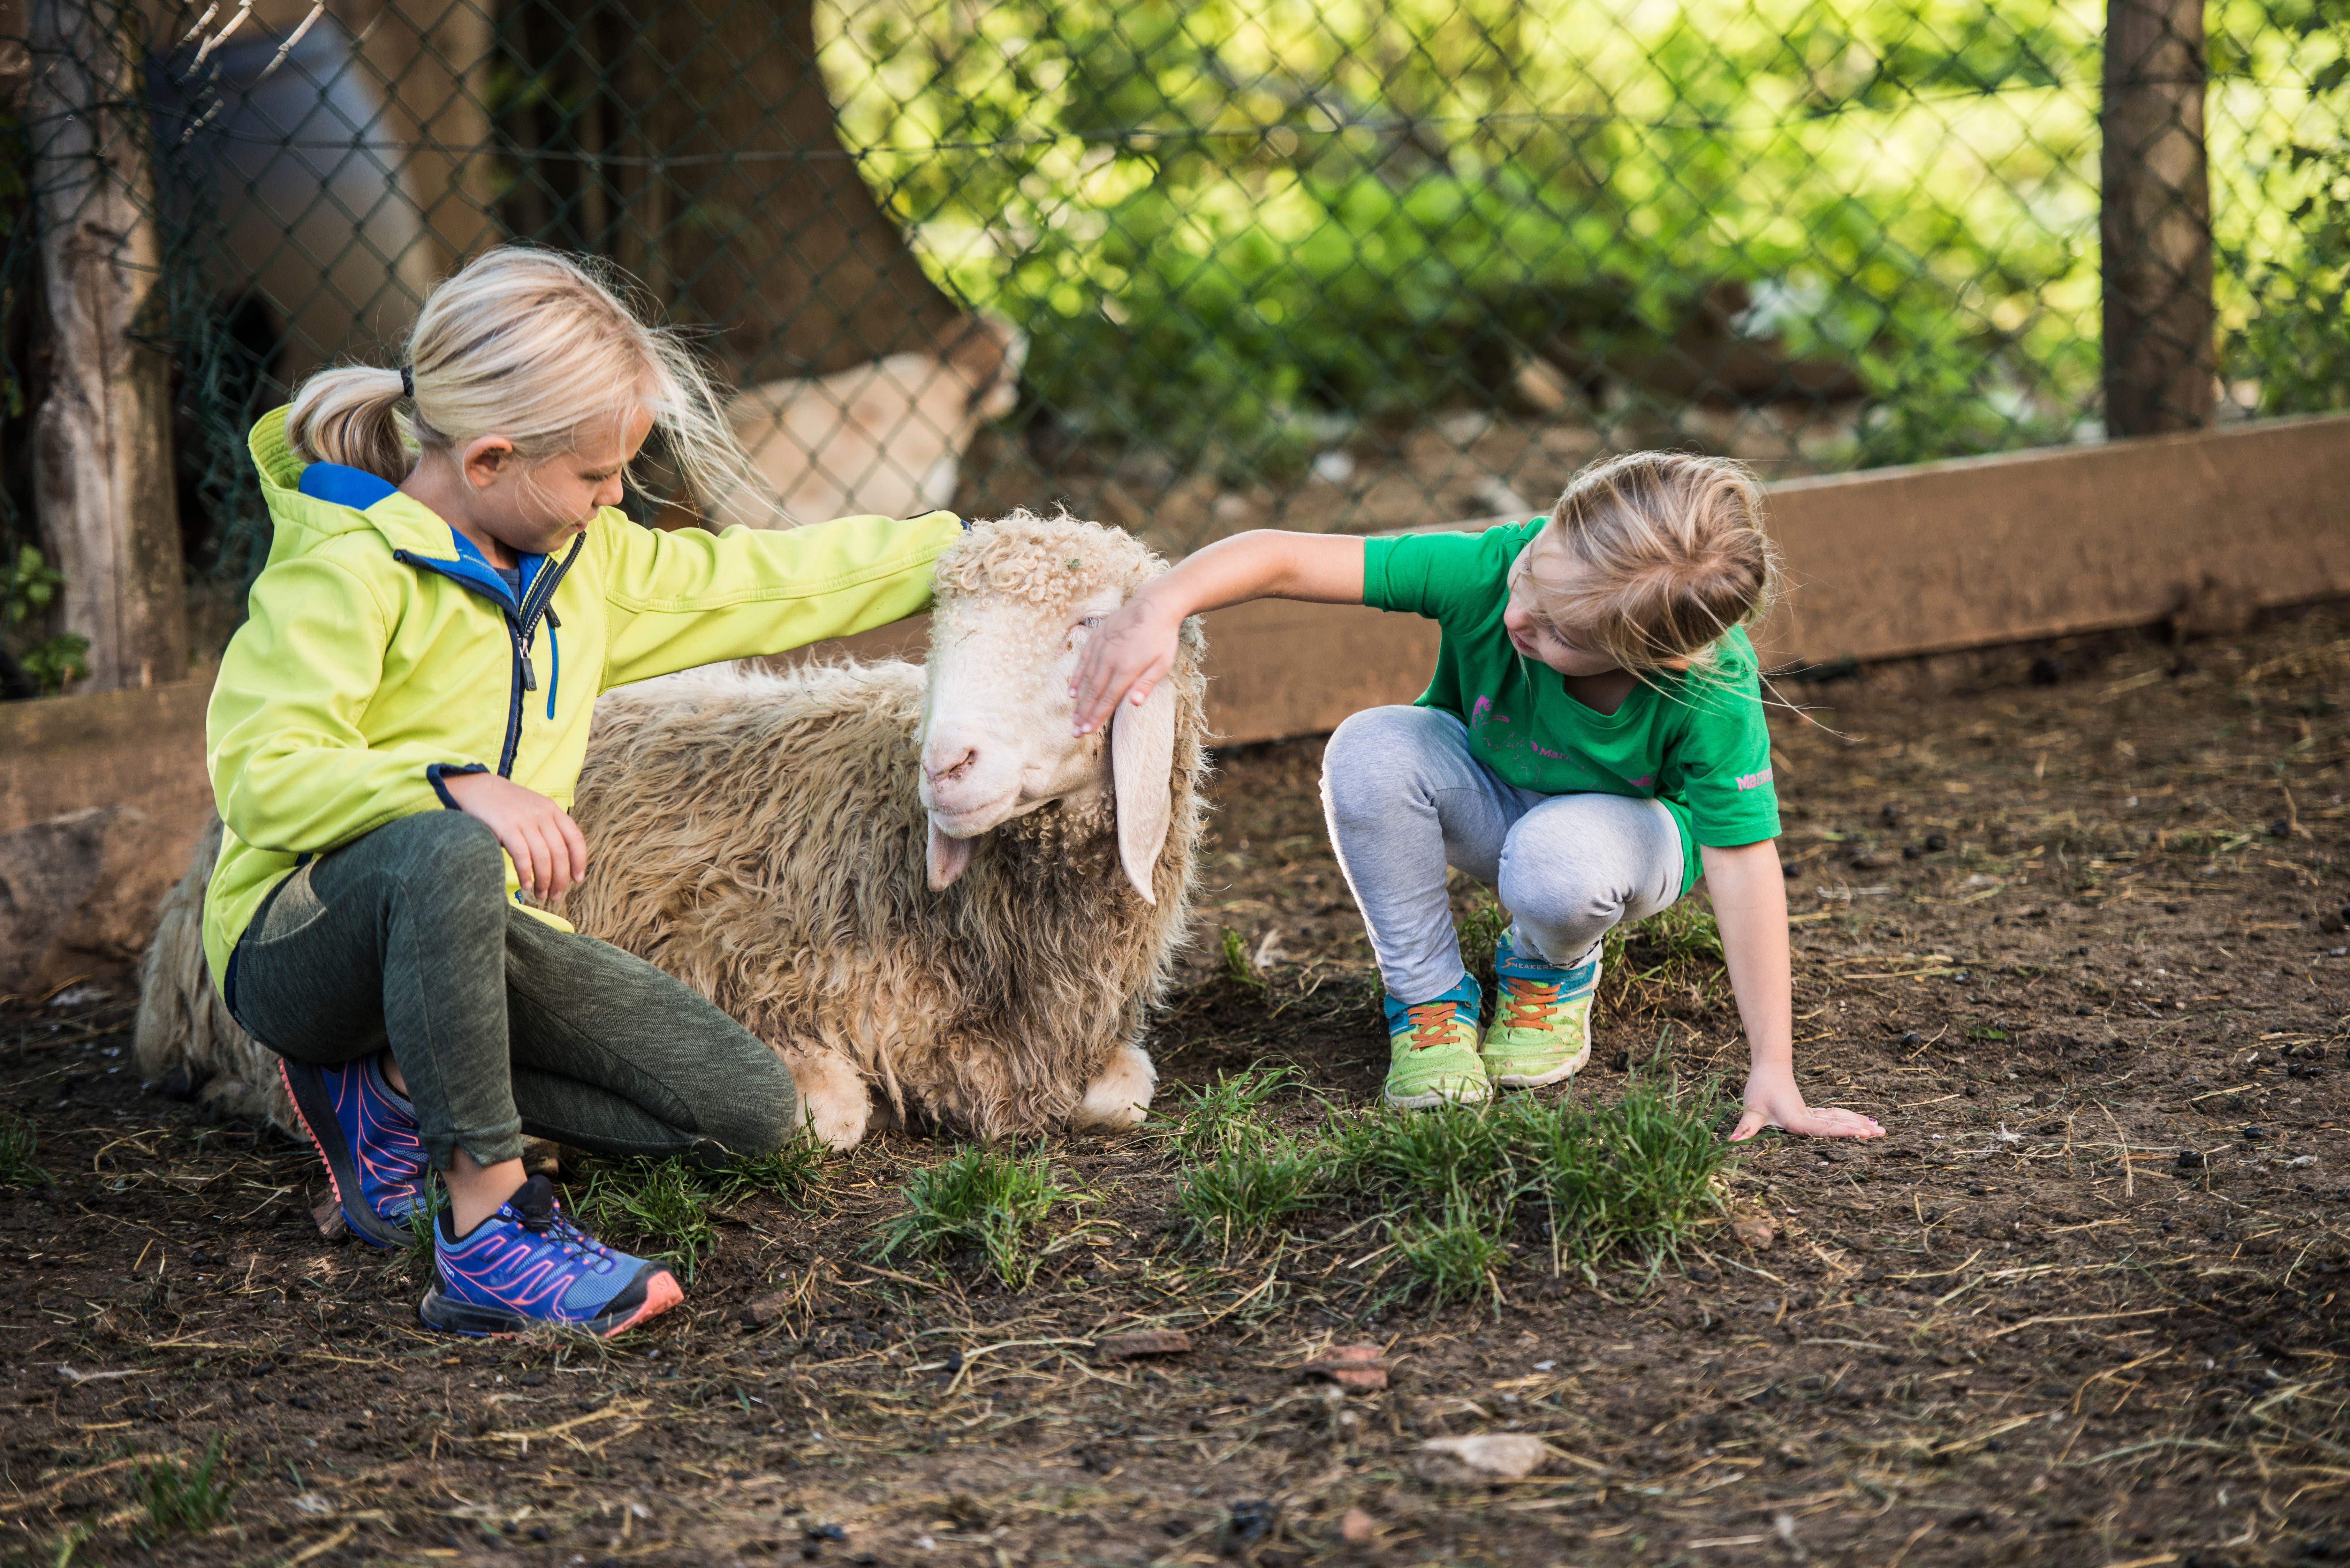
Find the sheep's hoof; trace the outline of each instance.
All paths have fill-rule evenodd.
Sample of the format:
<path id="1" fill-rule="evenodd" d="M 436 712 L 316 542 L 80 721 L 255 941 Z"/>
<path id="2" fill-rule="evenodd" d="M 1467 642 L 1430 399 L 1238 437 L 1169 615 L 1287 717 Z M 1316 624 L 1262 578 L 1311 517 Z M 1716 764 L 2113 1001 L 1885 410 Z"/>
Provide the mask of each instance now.
<path id="1" fill-rule="evenodd" d="M 836 1153 L 853 1149 L 864 1137 L 870 1116 L 870 1101 L 860 1086 L 853 1100 L 849 1096 L 818 1091 L 802 1098 L 801 1112 L 813 1137 Z"/>
<path id="2" fill-rule="evenodd" d="M 1089 1084 L 1071 1119 L 1076 1127 L 1109 1131 L 1123 1130 L 1139 1125 L 1145 1118 L 1156 1085 L 1156 1067 L 1143 1052 L 1128 1046 L 1117 1054 L 1102 1073 Z"/>

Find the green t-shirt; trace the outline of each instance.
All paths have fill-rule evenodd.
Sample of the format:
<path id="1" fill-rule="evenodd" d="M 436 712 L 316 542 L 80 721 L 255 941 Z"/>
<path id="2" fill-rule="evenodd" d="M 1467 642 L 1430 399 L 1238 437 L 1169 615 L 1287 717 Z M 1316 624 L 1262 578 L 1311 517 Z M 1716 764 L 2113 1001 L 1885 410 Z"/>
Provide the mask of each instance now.
<path id="1" fill-rule="evenodd" d="M 1547 518 L 1473 534 L 1423 534 L 1366 540 L 1364 602 L 1384 610 L 1414 613 L 1440 622 L 1441 637 L 1434 677 L 1416 704 L 1451 711 L 1467 724 L 1472 753 L 1503 780 L 1539 794 L 1600 793 L 1663 800 L 1680 828 L 1686 892 L 1701 870 L 1696 846 L 1736 846 L 1778 836 L 1780 826 L 1756 656 L 1743 629 L 1734 629 L 1717 645 L 1715 671 L 1681 675 L 1663 671 L 1642 681 L 1613 714 L 1601 714 L 1569 694 L 1560 673 L 1515 651 L 1503 625 L 1509 566 Z"/>

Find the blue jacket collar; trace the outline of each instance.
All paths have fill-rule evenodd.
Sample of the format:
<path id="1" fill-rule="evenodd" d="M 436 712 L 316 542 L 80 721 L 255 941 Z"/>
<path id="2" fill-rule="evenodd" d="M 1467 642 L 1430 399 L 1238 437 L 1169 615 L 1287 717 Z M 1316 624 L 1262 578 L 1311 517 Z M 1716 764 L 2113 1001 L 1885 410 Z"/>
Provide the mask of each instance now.
<path id="1" fill-rule="evenodd" d="M 453 547 L 452 555 L 434 564 L 482 592 L 518 609 L 546 558 L 544 555 L 525 554 L 519 557 L 521 589 L 518 595 L 474 545 L 452 527 L 448 530 Z M 372 473 L 347 465 L 316 462 L 302 469 L 297 487 L 303 495 L 365 511 L 399 493 L 398 487 Z"/>

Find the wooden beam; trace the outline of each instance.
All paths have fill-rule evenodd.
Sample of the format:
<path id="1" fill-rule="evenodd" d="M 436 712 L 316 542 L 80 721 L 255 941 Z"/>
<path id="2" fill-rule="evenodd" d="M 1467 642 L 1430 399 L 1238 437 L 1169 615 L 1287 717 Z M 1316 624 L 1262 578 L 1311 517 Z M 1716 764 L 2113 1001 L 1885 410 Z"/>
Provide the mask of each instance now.
<path id="1" fill-rule="evenodd" d="M 167 361 L 140 339 L 161 270 L 140 57 L 125 31 L 126 12 L 105 0 L 32 0 L 29 34 L 33 69 L 25 121 L 33 129 L 34 181 L 52 361 L 50 385 L 36 421 L 36 500 L 54 564 L 63 576 L 66 628 L 88 639 L 89 690 L 175 681 L 185 675 L 188 657 L 184 585 L 172 471 Z"/>

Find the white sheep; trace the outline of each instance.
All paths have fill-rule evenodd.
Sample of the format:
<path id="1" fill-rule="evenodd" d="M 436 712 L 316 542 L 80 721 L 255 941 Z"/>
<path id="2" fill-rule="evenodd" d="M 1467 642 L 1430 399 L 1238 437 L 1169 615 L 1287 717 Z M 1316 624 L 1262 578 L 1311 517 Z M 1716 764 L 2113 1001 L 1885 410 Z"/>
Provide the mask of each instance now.
<path id="1" fill-rule="evenodd" d="M 729 416 L 760 477 L 790 516 L 803 520 L 857 514 L 906 516 L 952 505 L 962 459 L 983 422 L 1012 413 L 1027 348 L 1025 336 L 998 317 L 967 317 L 942 351 L 905 351 L 822 378 L 770 380 L 740 393 L 729 406 Z M 771 498 L 744 489 L 717 499 L 711 508 L 715 527 L 736 522 L 773 526 Z"/>
<path id="2" fill-rule="evenodd" d="M 1145 1015 L 1185 934 L 1207 765 L 1200 629 L 1186 626 L 1178 668 L 1141 708 L 1121 707 L 1108 736 L 1072 737 L 1068 682 L 1087 630 L 1164 565 L 1126 534 L 1092 523 L 1020 513 L 977 527 L 939 559 L 928 669 L 900 662 L 820 664 L 776 674 L 720 667 L 611 691 L 601 701 L 573 812 L 589 845 L 589 870 L 564 909 L 580 929 L 648 958 L 716 1002 L 778 1052 L 792 1071 L 815 1134 L 836 1149 L 860 1141 L 875 1111 L 988 1136 L 1134 1125 L 1149 1103 L 1157 1074 L 1140 1044 Z M 164 904 L 141 1005 L 137 1059 L 151 1084 L 180 1073 L 221 1104 L 265 1104 L 290 1131 L 272 1058 L 221 1017 L 193 945 L 208 852 Z"/>

